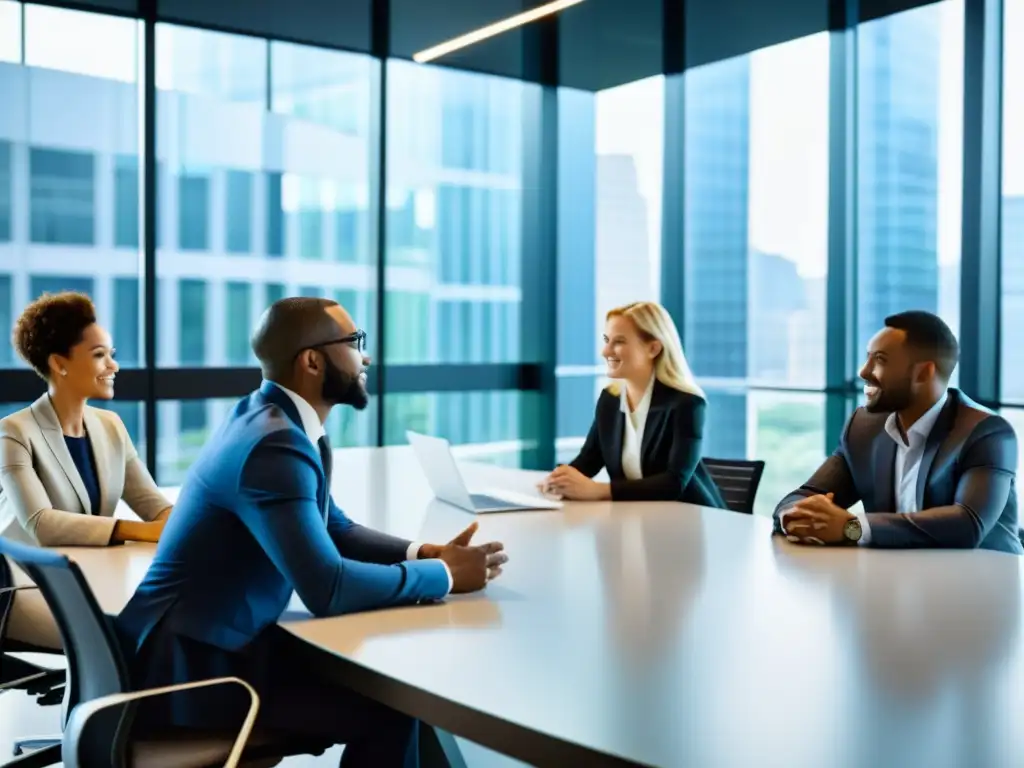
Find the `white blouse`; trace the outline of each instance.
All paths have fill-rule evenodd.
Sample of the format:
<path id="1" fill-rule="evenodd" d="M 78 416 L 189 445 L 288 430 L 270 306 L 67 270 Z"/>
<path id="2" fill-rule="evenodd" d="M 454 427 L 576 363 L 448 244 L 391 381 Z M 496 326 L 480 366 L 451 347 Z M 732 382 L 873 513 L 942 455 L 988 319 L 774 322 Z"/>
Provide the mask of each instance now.
<path id="1" fill-rule="evenodd" d="M 641 451 L 644 431 L 651 401 L 655 381 L 655 377 L 652 377 L 643 396 L 635 409 L 630 411 L 625 383 L 621 385 L 620 400 L 620 409 L 625 416 L 622 462 L 623 473 L 628 480 L 637 480 L 642 479 L 641 459 Z"/>

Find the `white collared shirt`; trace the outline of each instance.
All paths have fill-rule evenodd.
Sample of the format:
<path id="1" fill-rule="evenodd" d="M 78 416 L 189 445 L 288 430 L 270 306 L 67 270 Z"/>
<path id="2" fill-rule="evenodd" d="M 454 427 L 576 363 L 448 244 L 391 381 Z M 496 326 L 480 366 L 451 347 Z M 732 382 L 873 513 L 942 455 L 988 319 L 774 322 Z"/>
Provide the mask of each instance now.
<path id="1" fill-rule="evenodd" d="M 621 458 L 623 473 L 628 480 L 642 480 L 641 453 L 644 433 L 655 381 L 653 375 L 645 391 L 635 409 L 631 411 L 629 407 L 626 384 L 622 384 L 620 394 L 620 410 L 625 416 L 622 456 Z"/>
<path id="2" fill-rule="evenodd" d="M 908 514 L 919 512 L 921 503 L 917 493 L 917 487 L 921 464 L 928 438 L 947 400 L 945 392 L 940 399 L 907 430 L 905 439 L 901 433 L 897 413 L 891 413 L 887 419 L 884 428 L 888 435 L 897 445 L 893 479 L 894 485 L 895 512 Z M 870 544 L 870 531 L 867 514 L 861 511 L 858 515 L 862 529 L 861 545 Z"/>
<path id="3" fill-rule="evenodd" d="M 301 396 L 287 388 L 275 382 L 271 382 L 289 397 L 298 411 L 303 428 L 308 438 L 319 451 L 319 439 L 326 434 L 324 427 L 315 409 Z M 418 560 L 418 553 L 422 542 L 411 542 L 407 550 L 406 560 Z M 446 563 L 444 564 L 449 576 L 449 591 L 452 586 L 452 577 Z"/>

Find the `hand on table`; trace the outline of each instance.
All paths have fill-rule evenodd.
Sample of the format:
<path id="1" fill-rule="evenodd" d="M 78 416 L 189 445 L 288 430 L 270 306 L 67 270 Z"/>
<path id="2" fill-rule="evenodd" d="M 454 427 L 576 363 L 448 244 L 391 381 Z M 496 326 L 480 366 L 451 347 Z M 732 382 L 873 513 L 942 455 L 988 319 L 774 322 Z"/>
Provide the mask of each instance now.
<path id="1" fill-rule="evenodd" d="M 446 545 L 423 544 L 418 551 L 419 559 L 440 559 L 446 563 L 452 575 L 454 593 L 477 591 L 486 586 L 487 582 L 501 575 L 502 567 L 509 559 L 501 542 L 490 542 L 472 547 L 470 543 L 479 526 L 478 522 L 474 522 Z"/>
<path id="2" fill-rule="evenodd" d="M 801 544 L 834 545 L 842 543 L 846 540 L 844 533 L 844 525 L 854 516 L 847 510 L 835 504 L 832 493 L 817 495 L 801 500 L 780 515 L 780 521 L 789 541 Z"/>
<path id="3" fill-rule="evenodd" d="M 542 486 L 542 492 L 557 495 L 568 500 L 589 501 L 609 500 L 611 496 L 609 484 L 599 483 L 587 477 L 570 465 L 560 465 L 546 478 Z"/>

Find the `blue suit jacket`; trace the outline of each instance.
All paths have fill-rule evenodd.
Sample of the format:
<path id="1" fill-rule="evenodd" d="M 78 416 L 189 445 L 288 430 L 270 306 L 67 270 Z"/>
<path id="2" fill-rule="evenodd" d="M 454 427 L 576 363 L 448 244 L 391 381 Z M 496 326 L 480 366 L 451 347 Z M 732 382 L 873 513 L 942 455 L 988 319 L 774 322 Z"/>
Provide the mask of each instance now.
<path id="1" fill-rule="evenodd" d="M 886 413 L 873 414 L 859 407 L 846 425 L 839 447 L 803 486 L 782 500 L 774 512 L 774 531 L 780 533 L 780 514 L 804 497 L 833 492 L 835 503 L 847 509 L 861 500 L 871 529 L 871 546 L 889 548 L 984 548 L 1015 554 L 1024 554 L 1018 531 L 1018 512 L 1015 480 L 1018 457 L 1017 437 L 1008 422 L 955 389 L 950 389 L 944 406 L 927 439 L 917 481 L 917 496 L 921 511 L 910 514 L 895 513 L 894 467 L 897 445 L 885 430 Z"/>
<path id="2" fill-rule="evenodd" d="M 315 616 L 328 616 L 442 598 L 448 592 L 448 574 L 438 560 L 405 561 L 409 542 L 362 527 L 346 517 L 330 498 L 319 453 L 302 428 L 299 414 L 285 392 L 266 382 L 260 389 L 240 402 L 205 447 L 187 477 L 146 576 L 116 622 L 128 653 L 140 662 L 133 665 L 150 684 L 181 682 L 210 674 L 236 672 L 228 657 L 215 651 L 240 652 L 283 613 L 294 590 Z"/>

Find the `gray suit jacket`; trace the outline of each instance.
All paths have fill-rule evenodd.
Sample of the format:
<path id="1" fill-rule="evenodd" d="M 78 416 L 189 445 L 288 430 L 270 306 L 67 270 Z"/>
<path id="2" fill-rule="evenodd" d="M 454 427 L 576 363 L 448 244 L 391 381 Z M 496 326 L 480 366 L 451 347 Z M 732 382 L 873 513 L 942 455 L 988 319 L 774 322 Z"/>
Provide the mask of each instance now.
<path id="1" fill-rule="evenodd" d="M 115 413 L 86 406 L 84 422 L 93 452 L 100 491 L 100 509 L 92 510 L 86 488 L 66 446 L 59 421 L 48 396 L 44 395 L 29 407 L 0 420 L 0 536 L 43 546 L 103 546 L 109 544 L 115 523 L 114 513 L 121 499 L 143 520 L 150 521 L 171 505 L 159 490 L 135 449 L 121 419 Z"/>
<path id="2" fill-rule="evenodd" d="M 920 512 L 909 514 L 895 513 L 894 469 L 897 445 L 883 428 L 888 414 L 872 414 L 859 407 L 847 423 L 838 448 L 803 486 L 782 500 L 774 512 L 774 531 L 781 533 L 779 515 L 802 498 L 832 492 L 836 503 L 846 509 L 862 501 L 871 529 L 871 546 L 893 548 L 933 547 L 989 549 L 1024 555 L 1018 531 L 1018 513 L 1015 483 L 1018 455 L 1017 437 L 1008 422 L 955 389 L 950 389 L 948 398 L 927 440 L 918 477 L 917 490 Z"/>

